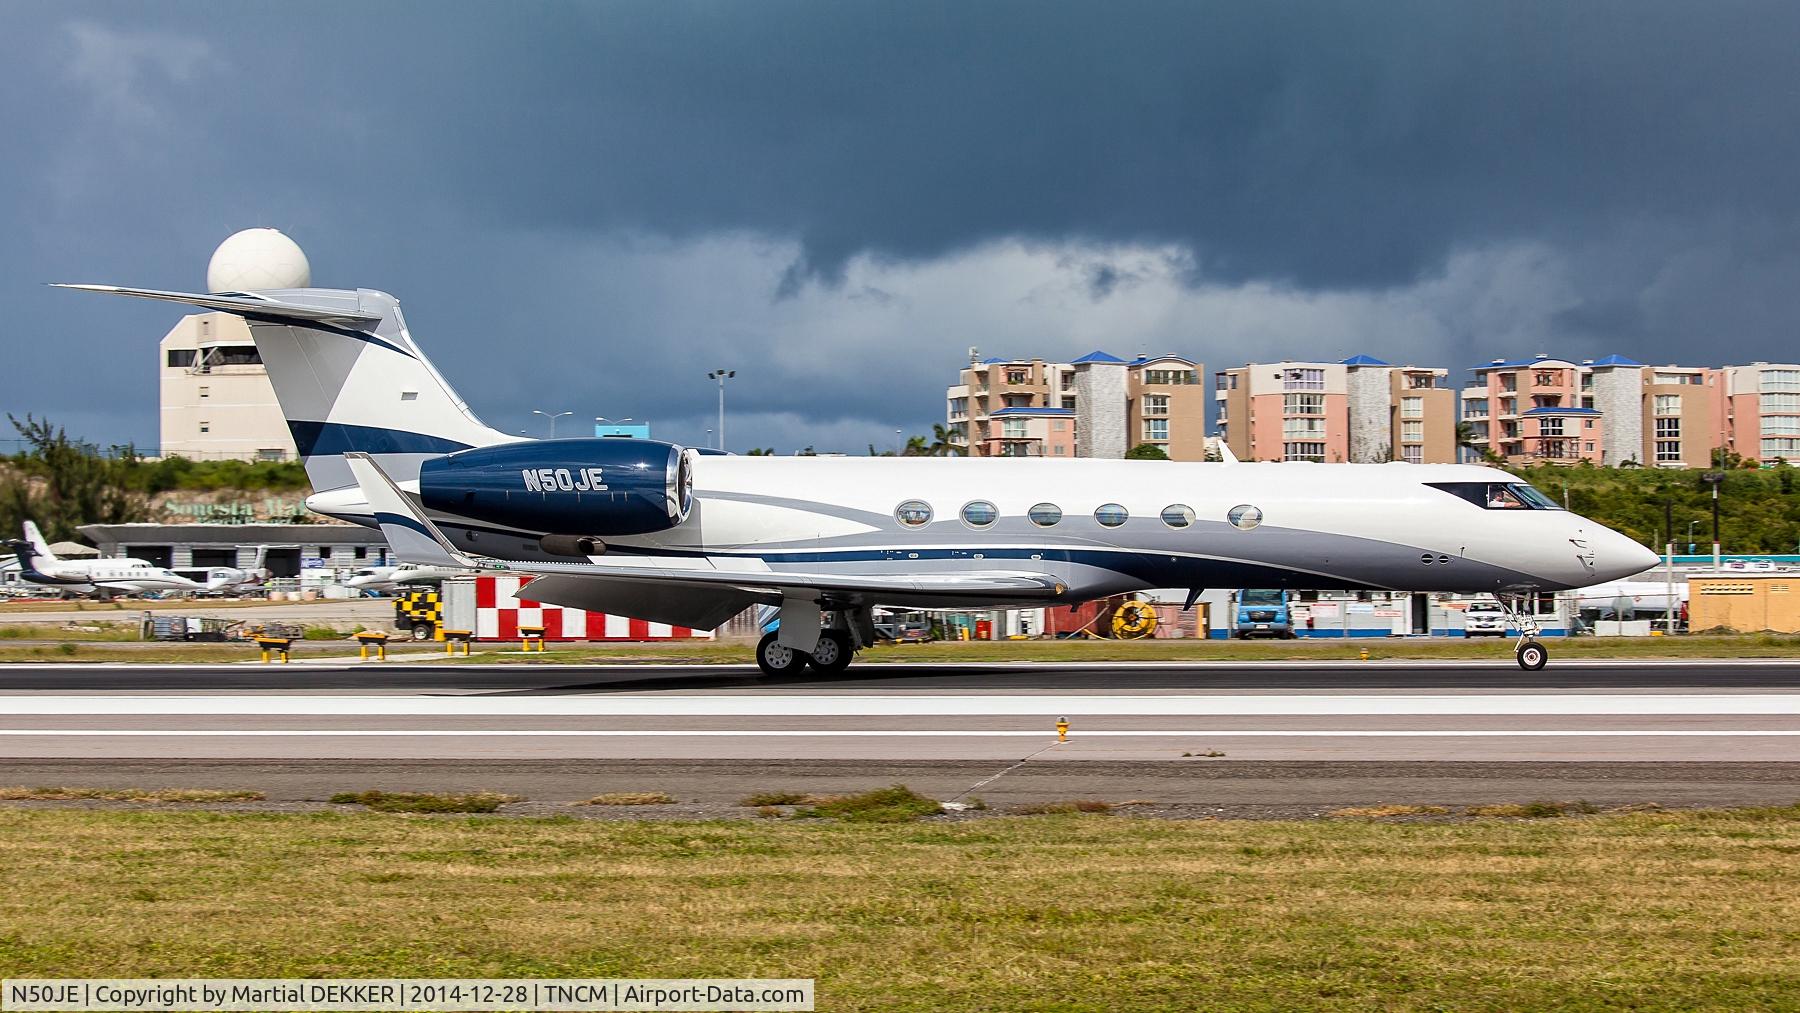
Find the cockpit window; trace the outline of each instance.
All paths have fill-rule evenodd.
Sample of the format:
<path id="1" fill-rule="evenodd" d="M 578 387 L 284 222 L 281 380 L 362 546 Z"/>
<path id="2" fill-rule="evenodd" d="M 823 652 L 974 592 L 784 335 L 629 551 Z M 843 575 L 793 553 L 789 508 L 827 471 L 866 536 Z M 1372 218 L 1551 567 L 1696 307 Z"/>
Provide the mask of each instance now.
<path id="1" fill-rule="evenodd" d="M 1456 496 L 1485 509 L 1502 510 L 1558 510 L 1562 509 L 1556 502 L 1526 483 L 1477 483 L 1426 483 L 1432 487 Z"/>

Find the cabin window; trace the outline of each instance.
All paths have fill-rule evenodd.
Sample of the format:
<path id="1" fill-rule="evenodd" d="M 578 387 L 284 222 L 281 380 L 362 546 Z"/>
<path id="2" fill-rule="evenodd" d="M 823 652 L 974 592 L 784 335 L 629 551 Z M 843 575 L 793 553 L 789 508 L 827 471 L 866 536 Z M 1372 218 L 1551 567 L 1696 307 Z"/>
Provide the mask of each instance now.
<path id="1" fill-rule="evenodd" d="M 927 503 L 917 500 L 909 500 L 900 504 L 895 511 L 895 517 L 903 525 L 909 527 L 920 527 L 929 523 L 934 515 L 932 509 Z"/>
<path id="2" fill-rule="evenodd" d="M 1114 503 L 1107 503 L 1097 508 L 1094 514 L 1096 521 L 1103 526 L 1113 528 L 1123 525 L 1129 517 L 1128 511 L 1122 505 Z"/>
<path id="3" fill-rule="evenodd" d="M 986 501 L 972 501 L 962 506 L 961 515 L 963 522 L 973 528 L 984 528 L 990 526 L 997 520 L 998 512 L 994 504 Z"/>
<path id="4" fill-rule="evenodd" d="M 1031 507 L 1028 512 L 1029 519 L 1036 525 L 1042 527 L 1050 527 L 1059 523 L 1062 517 L 1062 511 L 1059 506 L 1049 503 L 1040 503 Z"/>
<path id="5" fill-rule="evenodd" d="M 1195 519 L 1196 513 L 1193 508 L 1182 504 L 1173 504 L 1164 508 L 1161 513 L 1162 522 L 1168 527 L 1177 529 L 1189 527 Z"/>
<path id="6" fill-rule="evenodd" d="M 1263 516 L 1262 511 L 1258 507 L 1246 504 L 1233 507 L 1228 513 L 1228 520 L 1233 526 L 1246 531 L 1256 528 L 1262 522 Z"/>

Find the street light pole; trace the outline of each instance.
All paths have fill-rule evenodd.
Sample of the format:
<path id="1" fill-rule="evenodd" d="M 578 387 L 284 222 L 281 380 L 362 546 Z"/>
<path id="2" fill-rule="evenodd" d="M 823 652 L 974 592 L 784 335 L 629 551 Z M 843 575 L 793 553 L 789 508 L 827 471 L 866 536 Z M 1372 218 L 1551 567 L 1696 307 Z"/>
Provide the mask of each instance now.
<path id="1" fill-rule="evenodd" d="M 1702 475 L 1702 480 L 1711 486 L 1713 543 L 1713 570 L 1718 571 L 1721 565 L 1720 525 L 1720 488 L 1726 476 L 1723 472 L 1709 472 Z"/>
<path id="2" fill-rule="evenodd" d="M 1665 532 L 1668 540 L 1665 547 L 1665 634 L 1672 637 L 1675 633 L 1675 611 L 1674 576 L 1672 559 L 1674 544 L 1672 513 L 1672 500 L 1665 500 Z"/>
<path id="3" fill-rule="evenodd" d="M 735 370 L 718 369 L 708 373 L 707 377 L 716 381 L 718 385 L 718 436 L 717 449 L 723 450 L 725 445 L 725 380 L 735 377 Z"/>
<path id="4" fill-rule="evenodd" d="M 545 416 L 549 421 L 549 439 L 555 439 L 556 425 L 557 419 L 561 417 L 574 414 L 574 411 L 564 411 L 552 414 L 552 413 L 534 409 L 531 414 Z"/>

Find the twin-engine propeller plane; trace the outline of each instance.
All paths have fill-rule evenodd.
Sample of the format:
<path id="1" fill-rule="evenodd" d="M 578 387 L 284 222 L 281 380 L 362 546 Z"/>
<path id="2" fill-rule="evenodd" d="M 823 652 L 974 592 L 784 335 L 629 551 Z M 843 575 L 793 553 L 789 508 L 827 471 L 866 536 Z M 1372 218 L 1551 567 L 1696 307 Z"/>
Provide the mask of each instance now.
<path id="1" fill-rule="evenodd" d="M 535 574 L 534 600 L 697 628 L 711 628 L 753 604 L 778 606 L 781 622 L 755 649 L 764 672 L 838 671 L 875 638 L 871 609 L 1052 607 L 1152 588 L 1217 588 L 1483 592 L 1498 595 L 1520 626 L 1517 661 L 1533 671 L 1547 662 L 1526 597 L 1628 577 L 1655 564 L 1655 554 L 1616 532 L 1565 510 L 1514 476 L 1485 467 L 1388 464 L 1171 463 L 1110 460 L 735 457 L 645 439 L 523 439 L 493 429 L 479 421 L 413 342 L 395 298 L 374 290 L 291 289 L 203 294 L 74 284 L 68 287 L 232 312 L 247 321 L 316 492 L 306 502 L 316 512 L 381 528 L 401 560 Z"/>

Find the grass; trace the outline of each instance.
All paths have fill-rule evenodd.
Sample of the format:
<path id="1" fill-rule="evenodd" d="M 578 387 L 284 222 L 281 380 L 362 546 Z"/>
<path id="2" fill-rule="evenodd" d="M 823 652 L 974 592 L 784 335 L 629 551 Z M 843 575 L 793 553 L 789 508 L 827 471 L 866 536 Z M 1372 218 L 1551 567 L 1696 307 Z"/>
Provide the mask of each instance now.
<path id="1" fill-rule="evenodd" d="M 334 804 L 359 804 L 377 812 L 390 813 L 493 813 L 503 804 L 522 800 L 520 796 L 489 792 L 454 794 L 391 792 L 370 790 L 361 792 L 336 793 L 328 800 Z"/>
<path id="2" fill-rule="evenodd" d="M 1433 805 L 1389 804 L 1366 807 L 1351 807 L 1334 810 L 1328 814 L 1331 818 L 1352 819 L 1379 819 L 1403 816 L 1436 815 L 1448 814 L 1451 810 L 1446 807 Z"/>
<path id="3" fill-rule="evenodd" d="M 76 800 L 178 803 L 213 803 L 263 800 L 266 796 L 262 791 L 246 790 L 147 789 L 113 789 L 66 787 L 0 787 L 0 801 L 72 801 Z"/>
<path id="4" fill-rule="evenodd" d="M 1038 803 L 1020 805 L 1009 808 L 1007 812 L 1018 815 L 1039 815 L 1081 813 L 1111 813 L 1115 807 L 1111 803 L 1099 800 L 1072 800 L 1072 801 Z"/>
<path id="5" fill-rule="evenodd" d="M 900 823 L 913 821 L 941 812 L 939 801 L 919 795 L 902 784 L 851 795 L 818 798 L 792 812 L 795 818 L 829 818 L 858 823 Z"/>
<path id="6" fill-rule="evenodd" d="M 812 801 L 819 801 L 818 797 L 804 793 L 784 791 L 764 791 L 749 795 L 739 801 L 737 805 L 745 807 L 762 807 L 803 804 Z"/>
<path id="7" fill-rule="evenodd" d="M 857 824 L 770 819 L 701 824 L 461 817 L 413 821 L 346 809 L 320 814 L 0 810 L 0 964 L 11 977 L 786 977 L 816 977 L 821 1010 L 1618 1010 L 1775 1009 L 1795 1007 L 1800 889 L 1800 806 L 1778 809 L 1461 823 L 1168 821 L 1057 816 L 950 823 Z"/>
<path id="8" fill-rule="evenodd" d="M 613 792 L 600 794 L 574 804 L 588 806 L 628 806 L 673 804 L 676 799 L 664 792 Z"/>
<path id="9" fill-rule="evenodd" d="M 1467 815 L 1478 817 L 1521 818 L 1539 819 L 1575 815 L 1585 815 L 1599 812 L 1596 806 L 1581 800 L 1565 802 L 1539 800 L 1525 803 L 1511 803 L 1474 806 L 1464 810 Z"/>

